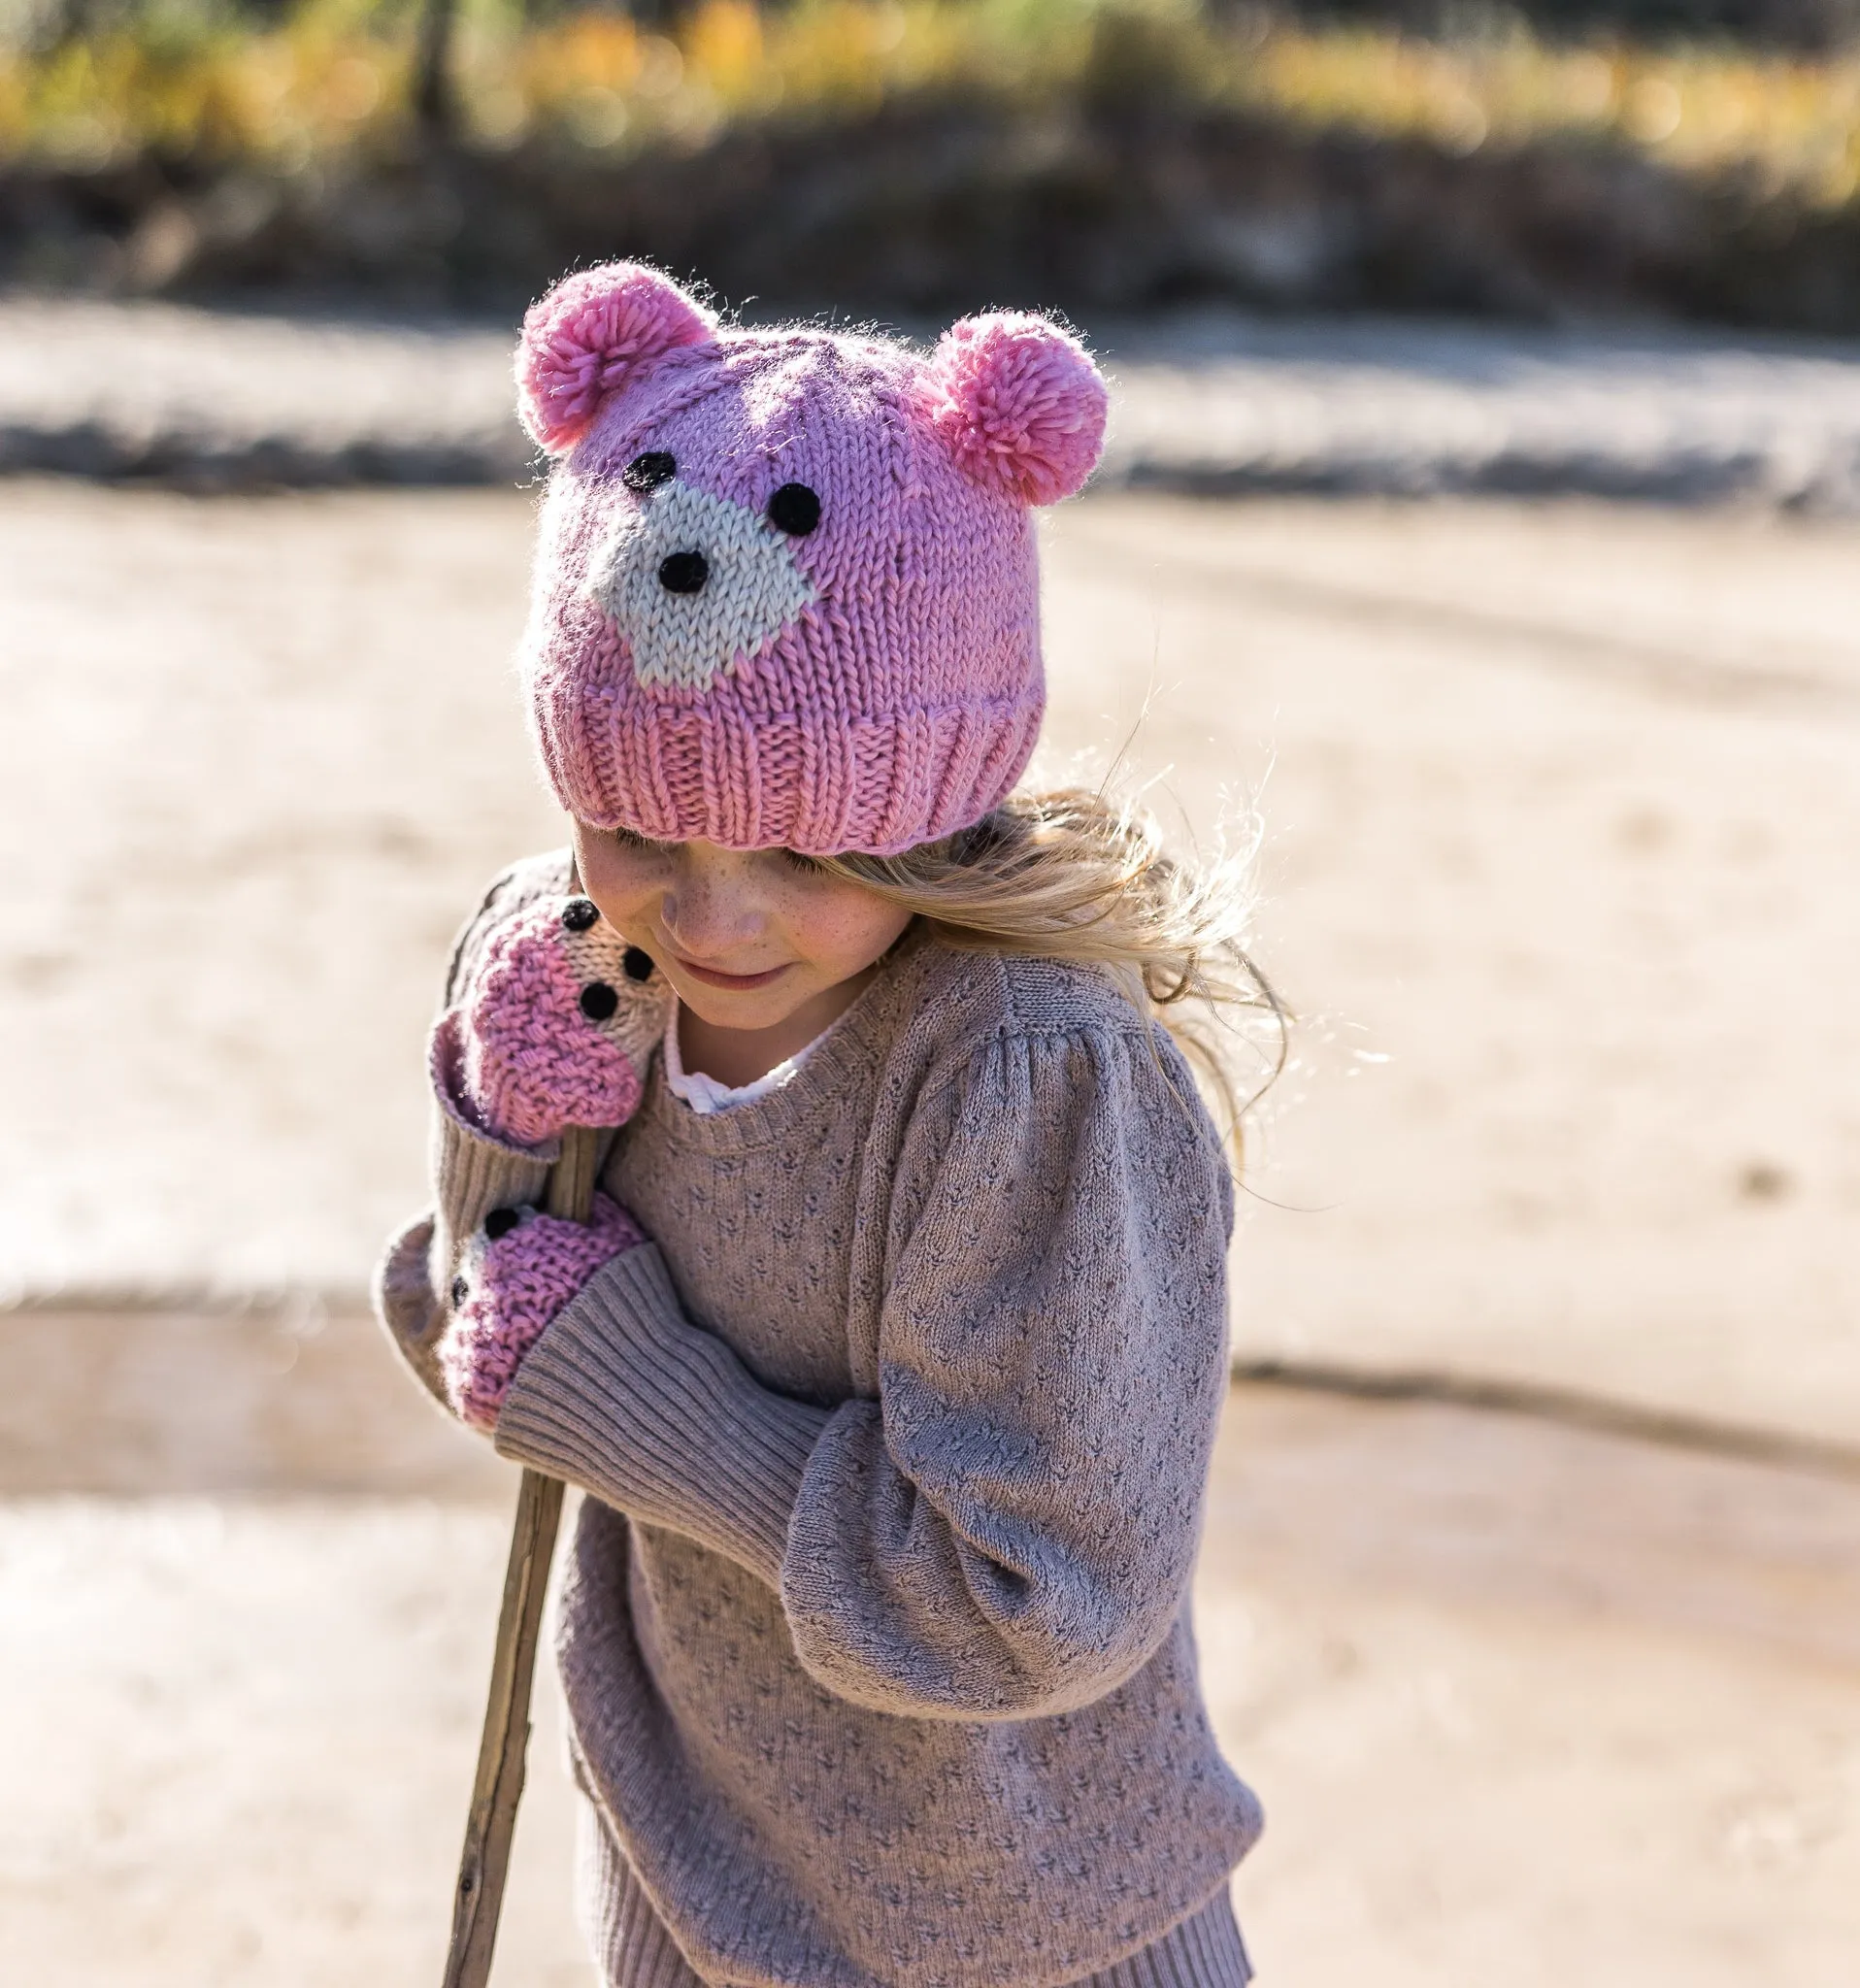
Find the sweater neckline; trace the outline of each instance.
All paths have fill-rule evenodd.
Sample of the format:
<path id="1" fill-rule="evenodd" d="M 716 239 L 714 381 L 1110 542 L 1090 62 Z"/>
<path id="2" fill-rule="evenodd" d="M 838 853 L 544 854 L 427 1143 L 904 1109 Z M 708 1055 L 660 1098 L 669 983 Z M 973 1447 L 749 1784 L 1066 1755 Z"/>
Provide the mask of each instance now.
<path id="1" fill-rule="evenodd" d="M 913 922 L 853 1003 L 812 1044 L 786 1082 L 761 1096 L 706 1115 L 693 1110 L 669 1090 L 662 1058 L 655 1059 L 652 1079 L 639 1117 L 651 1120 L 656 1134 L 682 1145 L 721 1152 L 746 1152 L 786 1140 L 819 1111 L 837 1103 L 852 1080 L 876 1068 L 896 1032 L 898 1006 L 908 998 L 907 983 L 915 978 L 910 968 L 928 942 L 928 935 Z"/>
<path id="2" fill-rule="evenodd" d="M 669 1012 L 661 1046 L 661 1066 L 666 1088 L 697 1115 L 712 1115 L 718 1111 L 736 1110 L 790 1083 L 833 1024 L 762 1075 L 741 1085 L 728 1085 L 702 1072 L 685 1070 L 679 1036 L 682 1007 L 675 1001 Z"/>

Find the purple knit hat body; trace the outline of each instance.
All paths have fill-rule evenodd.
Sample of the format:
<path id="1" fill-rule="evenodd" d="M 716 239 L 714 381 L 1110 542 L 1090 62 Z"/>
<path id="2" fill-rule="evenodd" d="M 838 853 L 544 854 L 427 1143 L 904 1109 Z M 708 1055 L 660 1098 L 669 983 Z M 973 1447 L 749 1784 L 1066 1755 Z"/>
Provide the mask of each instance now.
<path id="1" fill-rule="evenodd" d="M 1032 751 L 1045 705 L 1032 507 L 1075 493 L 1097 461 L 1105 421 L 1105 385 L 1087 354 L 1042 317 L 1003 314 L 958 323 L 927 358 L 898 344 L 805 329 L 725 330 L 664 276 L 618 263 L 572 277 L 530 311 L 517 357 L 520 408 L 531 434 L 557 458 L 544 507 L 523 668 L 541 756 L 562 806 L 587 823 L 669 841 L 704 840 L 729 847 L 891 853 L 971 825 L 1008 794 Z"/>

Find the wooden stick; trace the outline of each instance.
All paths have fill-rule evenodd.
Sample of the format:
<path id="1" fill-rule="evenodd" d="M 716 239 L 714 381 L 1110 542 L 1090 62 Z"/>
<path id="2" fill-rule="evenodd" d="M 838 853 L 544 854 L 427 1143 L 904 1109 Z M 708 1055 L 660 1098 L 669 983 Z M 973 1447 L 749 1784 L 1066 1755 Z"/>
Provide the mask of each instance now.
<path id="1" fill-rule="evenodd" d="M 590 1215 L 599 1157 L 599 1133 L 593 1129 L 571 1126 L 564 1131 L 560 1155 L 549 1171 L 546 1192 L 546 1211 L 556 1218 L 585 1223 Z"/>
<path id="2" fill-rule="evenodd" d="M 560 1481 L 526 1468 L 521 1476 L 472 1800 L 460 1864 L 444 1988 L 484 1988 L 489 1978 L 518 1804 L 524 1784 L 533 1675 L 548 1580 L 565 1490 Z M 588 1219 L 598 1160 L 598 1133 L 573 1126 L 564 1133 L 561 1155 L 548 1176 L 546 1210 L 561 1219 Z"/>

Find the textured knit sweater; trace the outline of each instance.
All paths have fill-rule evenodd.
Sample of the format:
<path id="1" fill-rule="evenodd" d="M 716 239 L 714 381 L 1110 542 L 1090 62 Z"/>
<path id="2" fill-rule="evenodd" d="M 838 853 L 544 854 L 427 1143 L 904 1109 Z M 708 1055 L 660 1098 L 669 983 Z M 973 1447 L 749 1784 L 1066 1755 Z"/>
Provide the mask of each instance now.
<path id="1" fill-rule="evenodd" d="M 1219 1757 L 1201 1700 L 1186 1600 L 1225 1366 L 1224 1260 L 1232 1199 L 1219 1145 L 1175 1046 L 1092 970 L 952 951 L 913 932 L 786 1084 L 758 1101 L 702 1117 L 669 1095 L 658 1073 L 604 1161 L 603 1184 L 655 1240 L 599 1270 L 526 1356 L 495 1429 L 499 1451 L 584 1488 L 556 1634 L 577 1771 L 655 1913 L 703 1980 L 766 1988 L 1035 1988 L 1080 1979 L 1151 1946 L 1206 1906 L 1259 1832 L 1257 1804 Z M 390 1249 L 380 1293 L 390 1332 L 430 1389 L 454 1255 L 489 1209 L 539 1198 L 552 1150 L 506 1147 L 474 1129 L 440 1084 L 436 1209 Z M 455 981 L 495 921 L 567 877 L 553 857 L 503 878 L 460 944 Z"/>

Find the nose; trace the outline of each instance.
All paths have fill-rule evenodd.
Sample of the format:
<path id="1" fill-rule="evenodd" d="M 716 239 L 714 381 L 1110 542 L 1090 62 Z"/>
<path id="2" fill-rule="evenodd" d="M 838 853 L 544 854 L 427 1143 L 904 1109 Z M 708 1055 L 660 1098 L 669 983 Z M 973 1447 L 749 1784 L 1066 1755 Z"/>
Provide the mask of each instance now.
<path id="1" fill-rule="evenodd" d="M 658 576 L 661 585 L 669 592 L 681 595 L 696 594 L 704 588 L 709 577 L 709 565 L 703 554 L 695 550 L 681 550 L 668 555 L 659 565 Z"/>
<path id="2" fill-rule="evenodd" d="M 717 960 L 756 940 L 766 920 L 753 884 L 754 857 L 712 848 L 700 844 L 681 845 L 675 857 L 673 875 L 660 896 L 658 911 L 660 925 L 677 951 L 701 962 Z"/>

